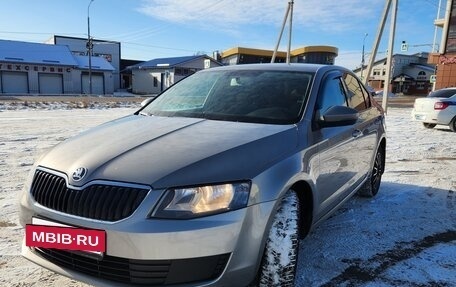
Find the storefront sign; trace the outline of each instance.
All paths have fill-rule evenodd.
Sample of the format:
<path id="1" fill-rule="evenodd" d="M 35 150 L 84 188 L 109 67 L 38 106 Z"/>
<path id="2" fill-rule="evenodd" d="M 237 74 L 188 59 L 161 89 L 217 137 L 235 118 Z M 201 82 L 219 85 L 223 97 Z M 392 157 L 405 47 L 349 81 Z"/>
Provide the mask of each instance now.
<path id="1" fill-rule="evenodd" d="M 65 67 L 43 66 L 27 65 L 21 64 L 10 64 L 0 63 L 0 70 L 9 71 L 21 71 L 25 72 L 32 71 L 38 72 L 55 73 L 61 73 L 65 72 L 69 73 L 72 69 L 69 67 Z"/>
<path id="2" fill-rule="evenodd" d="M 442 55 L 439 58 L 439 63 L 442 64 L 456 64 L 456 57 L 449 57 Z"/>

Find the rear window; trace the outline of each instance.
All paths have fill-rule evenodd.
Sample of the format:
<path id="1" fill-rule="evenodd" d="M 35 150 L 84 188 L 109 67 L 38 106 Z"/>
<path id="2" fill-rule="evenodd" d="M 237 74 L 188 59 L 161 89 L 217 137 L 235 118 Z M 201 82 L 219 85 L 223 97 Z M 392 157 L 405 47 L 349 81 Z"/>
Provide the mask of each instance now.
<path id="1" fill-rule="evenodd" d="M 428 97 L 433 98 L 448 98 L 456 94 L 456 89 L 444 89 L 440 90 L 437 90 L 433 92 L 431 92 L 428 96 Z"/>

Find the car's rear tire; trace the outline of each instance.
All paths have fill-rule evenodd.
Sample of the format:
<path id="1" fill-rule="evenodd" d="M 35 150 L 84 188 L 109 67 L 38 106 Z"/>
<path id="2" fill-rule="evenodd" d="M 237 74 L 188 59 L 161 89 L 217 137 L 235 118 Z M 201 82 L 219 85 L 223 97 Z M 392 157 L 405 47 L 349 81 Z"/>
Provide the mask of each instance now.
<path id="1" fill-rule="evenodd" d="M 274 217 L 272 225 L 269 232 L 263 257 L 259 271 L 258 282 L 258 286 L 262 287 L 269 286 L 294 286 L 294 282 L 298 255 L 299 239 L 299 213 L 300 209 L 298 196 L 295 191 L 289 190 L 284 197 Z"/>
<path id="2" fill-rule="evenodd" d="M 423 126 L 426 128 L 431 129 L 435 127 L 437 125 L 432 123 L 427 123 L 423 122 Z"/>
<path id="3" fill-rule="evenodd" d="M 456 116 L 455 119 L 454 117 L 452 121 L 451 121 L 449 126 L 452 131 L 455 132 L 456 132 Z"/>
<path id="4" fill-rule="evenodd" d="M 380 187 L 381 179 L 385 166 L 385 151 L 383 147 L 379 147 L 375 156 L 374 163 L 371 172 L 370 172 L 366 181 L 363 185 L 358 191 L 358 195 L 365 197 L 374 197 L 378 192 Z"/>

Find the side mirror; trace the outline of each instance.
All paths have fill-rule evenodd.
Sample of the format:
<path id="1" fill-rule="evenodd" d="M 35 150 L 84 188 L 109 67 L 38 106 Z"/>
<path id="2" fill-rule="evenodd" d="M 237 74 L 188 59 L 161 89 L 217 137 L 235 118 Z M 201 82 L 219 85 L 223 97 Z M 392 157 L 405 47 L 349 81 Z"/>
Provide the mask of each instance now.
<path id="1" fill-rule="evenodd" d="M 358 111 L 352 108 L 344 106 L 334 106 L 329 108 L 325 113 L 320 116 L 319 120 L 320 124 L 324 127 L 338 126 L 351 125 L 355 124 L 358 119 L 359 119 L 359 115 Z"/>

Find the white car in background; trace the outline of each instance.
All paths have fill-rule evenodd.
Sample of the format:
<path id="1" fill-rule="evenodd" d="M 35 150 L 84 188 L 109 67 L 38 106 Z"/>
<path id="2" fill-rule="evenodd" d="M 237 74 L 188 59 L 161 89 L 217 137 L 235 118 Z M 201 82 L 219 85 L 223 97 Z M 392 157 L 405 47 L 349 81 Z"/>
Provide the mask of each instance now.
<path id="1" fill-rule="evenodd" d="M 456 133 L 456 88 L 446 88 L 431 92 L 426 98 L 419 98 L 415 100 L 414 107 L 412 111 L 412 118 L 417 121 L 421 121 L 426 128 L 433 128 L 437 125 L 448 125 L 452 131 Z"/>

